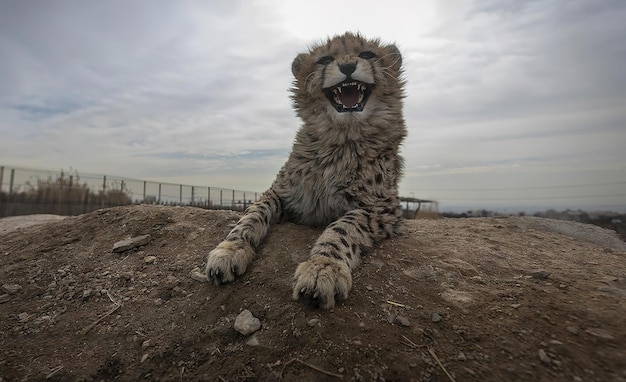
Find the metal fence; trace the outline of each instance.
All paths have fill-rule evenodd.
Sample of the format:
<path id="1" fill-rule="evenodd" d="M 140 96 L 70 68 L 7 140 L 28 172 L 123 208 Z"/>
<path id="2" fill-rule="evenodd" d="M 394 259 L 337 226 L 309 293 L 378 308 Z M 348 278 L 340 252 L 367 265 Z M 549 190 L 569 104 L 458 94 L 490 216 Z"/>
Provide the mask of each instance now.
<path id="1" fill-rule="evenodd" d="M 56 171 L 0 166 L 0 217 L 41 213 L 50 213 L 64 215 L 76 215 L 107 207 L 141 203 L 167 205 L 194 206 L 205 208 L 242 210 L 256 201 L 260 194 L 256 192 L 213 187 L 206 187 L 160 182 L 154 182 L 115 176 L 80 173 L 74 170 L 64 171 Z"/>

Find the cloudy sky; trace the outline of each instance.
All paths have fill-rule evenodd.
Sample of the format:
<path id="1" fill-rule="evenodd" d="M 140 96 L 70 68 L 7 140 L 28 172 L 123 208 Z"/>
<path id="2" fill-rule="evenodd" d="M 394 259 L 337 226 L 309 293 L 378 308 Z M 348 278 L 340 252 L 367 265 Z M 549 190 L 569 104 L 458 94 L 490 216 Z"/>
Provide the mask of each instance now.
<path id="1" fill-rule="evenodd" d="M 291 83 L 291 60 L 313 42 L 349 30 L 397 44 L 402 51 L 408 84 L 404 110 L 410 135 L 402 148 L 406 163 L 401 195 L 437 199 L 442 210 L 484 208 L 502 210 L 557 208 L 626 209 L 626 2 L 622 0 L 439 0 L 371 2 L 236 0 L 213 1 L 117 0 L 101 1 L 29 0 L 0 0 L 0 165 L 52 169 L 66 169 L 152 180 L 257 191 L 266 189 L 285 160 L 300 122 L 291 108 L 288 90 Z"/>

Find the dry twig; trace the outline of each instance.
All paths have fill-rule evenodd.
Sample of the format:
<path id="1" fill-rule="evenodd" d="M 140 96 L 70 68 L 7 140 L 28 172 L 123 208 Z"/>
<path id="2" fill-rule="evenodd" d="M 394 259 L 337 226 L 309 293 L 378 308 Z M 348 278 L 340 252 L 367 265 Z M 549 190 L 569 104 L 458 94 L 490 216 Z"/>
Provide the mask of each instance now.
<path id="1" fill-rule="evenodd" d="M 402 338 L 408 343 L 404 343 L 407 345 L 413 348 L 426 347 L 429 345 L 418 345 L 416 344 L 408 338 L 406 336 L 402 335 Z"/>
<path id="2" fill-rule="evenodd" d="M 116 304 L 116 306 L 114 307 L 99 318 L 91 324 L 85 328 L 79 331 L 77 334 L 81 335 L 85 335 L 87 333 L 105 318 L 114 313 L 120 306 L 121 308 L 121 304 Z"/>
<path id="3" fill-rule="evenodd" d="M 327 371 L 319 367 L 306 362 L 295 358 L 288 361 L 284 364 L 280 374 L 279 377 L 280 380 L 283 380 L 283 375 L 284 371 L 287 366 L 288 365 L 293 362 L 298 362 L 308 367 L 326 375 L 331 376 L 337 378 L 343 379 L 343 375 L 342 374 L 338 374 Z"/>
<path id="4" fill-rule="evenodd" d="M 455 380 L 448 372 L 438 358 L 430 346 L 429 345 L 428 350 L 431 355 L 435 360 L 440 367 L 452 382 L 455 382 Z"/>
<path id="5" fill-rule="evenodd" d="M 63 369 L 63 368 L 62 364 L 54 369 L 44 378 L 49 379 L 50 379 L 57 373 Z"/>
<path id="6" fill-rule="evenodd" d="M 401 307 L 406 307 L 406 305 L 398 303 L 393 301 L 387 300 L 386 303 L 396 306 Z"/>

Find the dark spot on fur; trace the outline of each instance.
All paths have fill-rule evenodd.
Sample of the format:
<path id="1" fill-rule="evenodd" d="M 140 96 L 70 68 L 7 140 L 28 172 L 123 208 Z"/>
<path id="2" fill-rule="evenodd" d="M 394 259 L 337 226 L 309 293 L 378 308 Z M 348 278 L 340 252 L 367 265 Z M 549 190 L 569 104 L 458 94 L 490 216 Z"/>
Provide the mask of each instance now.
<path id="1" fill-rule="evenodd" d="M 339 246 L 336 244 L 332 242 L 326 242 L 318 244 L 321 246 L 327 246 L 331 247 L 335 250 L 337 251 L 339 250 Z"/>
<path id="2" fill-rule="evenodd" d="M 378 184 L 382 183 L 382 173 L 381 175 L 380 173 L 376 175 L 375 178 L 376 183 Z"/>
<path id="3" fill-rule="evenodd" d="M 347 241 L 344 237 L 341 237 L 340 240 L 344 247 L 348 248 L 349 247 L 349 243 Z"/>
<path id="4" fill-rule="evenodd" d="M 341 235 L 347 235 L 347 231 L 344 229 L 340 227 L 335 227 L 337 226 L 331 228 L 335 232 L 336 232 Z"/>
<path id="5" fill-rule="evenodd" d="M 362 233 L 371 232 L 369 226 L 363 223 L 359 223 L 358 226 L 358 227 Z"/>

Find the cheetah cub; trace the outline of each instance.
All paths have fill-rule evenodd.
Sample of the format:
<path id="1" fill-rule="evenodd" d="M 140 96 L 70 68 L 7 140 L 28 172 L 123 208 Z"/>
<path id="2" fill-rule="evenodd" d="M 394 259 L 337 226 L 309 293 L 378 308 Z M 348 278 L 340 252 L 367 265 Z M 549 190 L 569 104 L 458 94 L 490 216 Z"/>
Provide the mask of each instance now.
<path id="1" fill-rule="evenodd" d="M 294 108 L 304 123 L 297 133 L 290 155 L 271 186 L 256 203 L 250 206 L 222 243 L 209 253 L 206 268 L 207 278 L 217 285 L 234 280 L 236 276 L 243 274 L 255 257 L 257 249 L 272 223 L 284 218 L 299 224 L 326 227 L 314 245 L 307 260 L 299 264 L 293 278 L 293 298 L 324 309 L 332 308 L 337 300 L 346 299 L 352 284 L 351 272 L 358 266 L 362 256 L 372 249 L 374 242 L 400 234 L 402 211 L 398 196 L 398 183 L 402 172 L 403 162 L 398 149 L 407 132 L 402 113 L 403 86 L 401 54 L 395 45 L 387 45 L 376 39 L 367 39 L 359 34 L 345 33 L 310 48 L 308 52 L 299 54 L 292 63 L 292 71 L 295 78 L 291 91 Z"/>

